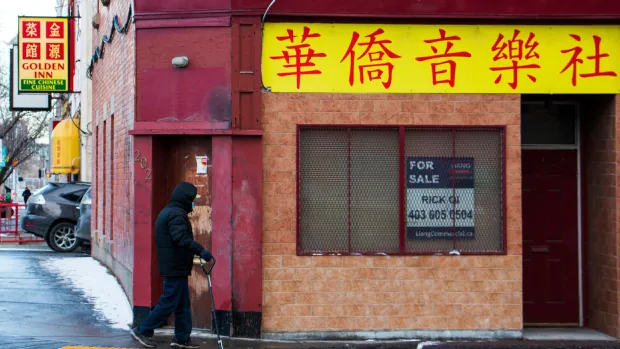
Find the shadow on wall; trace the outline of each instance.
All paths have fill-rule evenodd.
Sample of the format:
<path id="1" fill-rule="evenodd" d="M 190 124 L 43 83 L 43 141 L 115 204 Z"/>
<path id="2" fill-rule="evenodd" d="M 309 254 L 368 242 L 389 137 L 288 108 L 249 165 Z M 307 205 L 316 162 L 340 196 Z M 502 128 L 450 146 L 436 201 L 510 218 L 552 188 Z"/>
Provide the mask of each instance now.
<path id="1" fill-rule="evenodd" d="M 211 120 L 218 121 L 230 121 L 232 117 L 232 101 L 230 88 L 223 86 L 216 86 L 207 93 L 202 103 L 202 110 L 207 110 L 208 114 L 211 118 Z"/>

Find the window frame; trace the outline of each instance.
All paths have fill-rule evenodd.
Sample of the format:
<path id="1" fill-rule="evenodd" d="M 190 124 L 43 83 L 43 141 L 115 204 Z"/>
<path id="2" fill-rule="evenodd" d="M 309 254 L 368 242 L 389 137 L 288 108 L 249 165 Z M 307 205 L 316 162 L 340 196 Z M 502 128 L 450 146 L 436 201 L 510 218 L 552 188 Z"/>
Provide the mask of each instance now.
<path id="1" fill-rule="evenodd" d="M 393 256 L 414 255 L 438 255 L 442 256 L 455 255 L 507 255 L 508 218 L 507 213 L 507 143 L 507 125 L 407 125 L 399 124 L 389 125 L 383 124 L 379 125 L 367 124 L 297 124 L 296 131 L 296 178 L 295 182 L 296 188 L 296 256 L 382 256 L 389 255 Z M 400 213 L 399 222 L 400 252 L 353 252 L 349 251 L 331 252 L 301 251 L 301 180 L 300 137 L 303 130 L 313 128 L 340 129 L 344 128 L 348 130 L 354 129 L 398 129 L 399 139 L 399 166 L 400 170 L 399 177 L 399 209 Z M 405 250 L 406 234 L 406 209 L 405 157 L 405 133 L 407 129 L 427 130 L 432 129 L 476 129 L 502 132 L 501 138 L 502 168 L 502 205 L 501 209 L 503 233 L 502 242 L 502 249 L 497 251 L 409 251 Z"/>

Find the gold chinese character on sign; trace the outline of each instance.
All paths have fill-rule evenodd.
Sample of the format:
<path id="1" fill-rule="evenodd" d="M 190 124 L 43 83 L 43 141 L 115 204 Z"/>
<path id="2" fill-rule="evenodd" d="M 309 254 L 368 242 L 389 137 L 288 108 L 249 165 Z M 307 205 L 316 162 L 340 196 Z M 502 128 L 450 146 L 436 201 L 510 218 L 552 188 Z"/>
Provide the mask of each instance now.
<path id="1" fill-rule="evenodd" d="M 37 23 L 35 22 L 30 22 L 26 23 L 26 36 L 31 37 L 38 37 L 38 30 Z"/>
<path id="2" fill-rule="evenodd" d="M 51 59 L 60 59 L 64 58 L 61 56 L 63 56 L 61 52 L 61 44 L 49 44 L 48 47 L 48 58 Z"/>
<path id="3" fill-rule="evenodd" d="M 39 53 L 39 44 L 37 43 L 29 43 L 25 45 L 25 47 L 24 58 L 31 59 L 38 59 L 40 58 Z"/>
<path id="4" fill-rule="evenodd" d="M 57 23 L 53 23 L 50 27 L 49 37 L 60 37 L 60 28 L 61 28 Z"/>

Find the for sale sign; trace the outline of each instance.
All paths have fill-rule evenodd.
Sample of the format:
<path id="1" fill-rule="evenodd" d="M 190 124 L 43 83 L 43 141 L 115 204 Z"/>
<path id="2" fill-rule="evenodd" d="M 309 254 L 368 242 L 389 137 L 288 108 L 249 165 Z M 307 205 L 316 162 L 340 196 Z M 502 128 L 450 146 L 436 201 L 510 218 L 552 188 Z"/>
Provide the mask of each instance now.
<path id="1" fill-rule="evenodd" d="M 18 63 L 19 67 L 18 74 L 18 93 L 65 92 L 69 92 L 69 23 L 67 18 L 49 17 L 19 17 L 18 49 L 19 53 Z"/>
<path id="2" fill-rule="evenodd" d="M 407 239 L 427 240 L 442 239 L 452 240 L 455 235 L 457 239 L 473 239 L 475 231 L 474 226 L 475 219 L 474 180 L 474 158 L 413 157 L 407 157 L 406 195 L 407 207 Z"/>

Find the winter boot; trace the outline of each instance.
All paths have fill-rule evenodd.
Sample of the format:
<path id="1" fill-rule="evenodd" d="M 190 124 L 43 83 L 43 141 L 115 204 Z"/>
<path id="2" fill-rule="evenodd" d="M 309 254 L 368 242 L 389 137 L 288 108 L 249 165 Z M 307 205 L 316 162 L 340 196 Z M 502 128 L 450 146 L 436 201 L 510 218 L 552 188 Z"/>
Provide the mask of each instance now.
<path id="1" fill-rule="evenodd" d="M 195 343 L 190 340 L 186 341 L 179 341 L 178 339 L 174 339 L 170 345 L 171 348 L 193 349 L 199 349 L 199 344 Z"/>
<path id="2" fill-rule="evenodd" d="M 143 345 L 143 347 L 150 348 L 155 348 L 156 344 L 153 342 L 153 338 L 145 335 L 140 332 L 139 327 L 135 327 L 131 332 L 132 337 Z"/>

